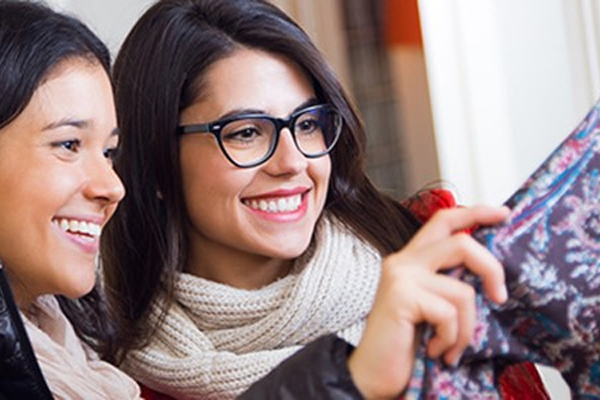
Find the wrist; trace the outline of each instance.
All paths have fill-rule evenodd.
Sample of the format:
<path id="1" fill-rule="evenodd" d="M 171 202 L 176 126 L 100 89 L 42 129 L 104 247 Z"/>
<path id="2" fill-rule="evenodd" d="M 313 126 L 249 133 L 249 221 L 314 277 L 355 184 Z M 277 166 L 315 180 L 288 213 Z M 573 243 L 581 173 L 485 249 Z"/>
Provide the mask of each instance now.
<path id="1" fill-rule="evenodd" d="M 371 365 L 370 357 L 363 356 L 361 349 L 356 348 L 350 355 L 347 362 L 347 366 L 354 384 L 363 397 L 367 399 L 393 399 L 395 396 L 387 394 L 383 388 L 379 384 L 381 377 L 376 376 L 373 372 L 377 370 L 376 366 Z"/>

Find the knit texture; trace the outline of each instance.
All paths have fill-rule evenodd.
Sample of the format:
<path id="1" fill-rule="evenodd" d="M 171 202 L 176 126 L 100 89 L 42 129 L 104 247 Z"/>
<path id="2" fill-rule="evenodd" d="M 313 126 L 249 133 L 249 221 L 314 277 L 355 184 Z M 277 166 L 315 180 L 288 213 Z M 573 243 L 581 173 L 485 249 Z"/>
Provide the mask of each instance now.
<path id="1" fill-rule="evenodd" d="M 176 303 L 168 312 L 166 318 L 147 347 L 130 353 L 122 367 L 136 379 L 147 386 L 180 399 L 223 399 L 235 397 L 304 345 L 324 334 L 333 333 L 356 345 L 362 334 L 366 317 L 372 305 L 380 275 L 381 256 L 373 247 L 363 241 L 337 221 L 324 218 L 317 227 L 312 245 L 295 263 L 289 275 L 259 290 L 242 290 L 182 273 L 176 283 Z M 156 324 L 161 313 L 162 301 L 153 306 L 151 317 Z"/>

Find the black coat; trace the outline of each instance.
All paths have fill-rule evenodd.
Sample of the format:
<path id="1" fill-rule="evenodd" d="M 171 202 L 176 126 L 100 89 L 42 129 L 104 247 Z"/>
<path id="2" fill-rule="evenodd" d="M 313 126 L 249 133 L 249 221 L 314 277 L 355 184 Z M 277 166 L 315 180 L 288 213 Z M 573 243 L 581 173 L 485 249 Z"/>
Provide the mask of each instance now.
<path id="1" fill-rule="evenodd" d="M 0 264 L 0 399 L 18 399 L 39 400 L 52 399 L 53 397 L 44 379 L 34 354 L 4 272 Z"/>
<path id="2" fill-rule="evenodd" d="M 283 362 L 262 379 L 254 384 L 237 399 L 242 400 L 254 400 L 331 399 L 347 400 L 363 398 L 353 382 L 347 366 L 348 357 L 353 349 L 351 345 L 333 335 L 327 335 L 307 345 L 301 350 Z"/>

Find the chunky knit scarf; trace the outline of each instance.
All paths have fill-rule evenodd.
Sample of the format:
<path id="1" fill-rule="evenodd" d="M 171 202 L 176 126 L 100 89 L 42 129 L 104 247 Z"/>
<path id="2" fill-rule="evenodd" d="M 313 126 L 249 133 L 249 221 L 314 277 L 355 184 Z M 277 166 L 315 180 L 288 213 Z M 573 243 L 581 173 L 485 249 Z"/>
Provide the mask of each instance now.
<path id="1" fill-rule="evenodd" d="M 169 311 L 163 324 L 146 348 L 130 353 L 123 366 L 135 379 L 154 389 L 180 399 L 185 398 L 233 398 L 305 344 L 322 335 L 334 332 L 351 343 L 356 344 L 361 336 L 366 316 L 372 305 L 380 274 L 381 257 L 375 249 L 359 239 L 339 222 L 326 218 L 318 225 L 312 245 L 295 263 L 289 275 L 259 290 L 244 290 L 213 282 L 187 274 L 181 274 L 176 284 L 176 303 Z M 158 324 L 161 307 L 160 301 L 152 310 L 151 318 Z"/>

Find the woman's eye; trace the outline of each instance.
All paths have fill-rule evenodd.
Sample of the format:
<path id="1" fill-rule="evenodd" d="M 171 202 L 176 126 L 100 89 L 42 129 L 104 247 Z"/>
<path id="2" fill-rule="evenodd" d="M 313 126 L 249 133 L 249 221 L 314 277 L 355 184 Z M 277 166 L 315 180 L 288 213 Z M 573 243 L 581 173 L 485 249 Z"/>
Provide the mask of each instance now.
<path id="1" fill-rule="evenodd" d="M 118 154 L 118 147 L 112 147 L 114 148 L 109 148 L 105 149 L 103 153 L 105 158 L 112 162 L 114 162 Z"/>
<path id="2" fill-rule="evenodd" d="M 318 124 L 316 120 L 307 119 L 302 121 L 301 121 L 296 125 L 295 129 L 297 132 L 306 133 L 310 133 L 318 129 Z"/>
<path id="3" fill-rule="evenodd" d="M 257 129 L 253 128 L 245 128 L 240 130 L 226 134 L 221 138 L 225 141 L 249 142 L 253 140 L 261 134 Z"/>
<path id="4" fill-rule="evenodd" d="M 63 149 L 64 149 L 70 152 L 76 152 L 80 149 L 81 144 L 80 140 L 74 139 L 70 140 L 68 140 L 56 142 L 52 144 L 53 147 L 57 147 Z"/>

